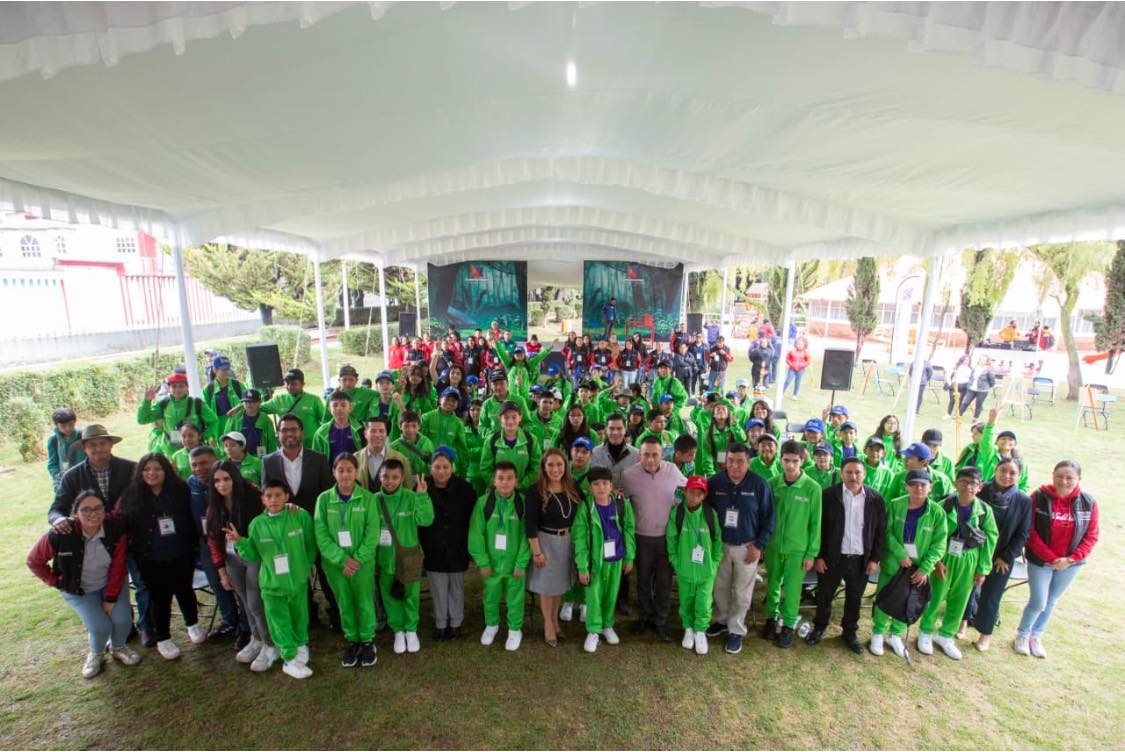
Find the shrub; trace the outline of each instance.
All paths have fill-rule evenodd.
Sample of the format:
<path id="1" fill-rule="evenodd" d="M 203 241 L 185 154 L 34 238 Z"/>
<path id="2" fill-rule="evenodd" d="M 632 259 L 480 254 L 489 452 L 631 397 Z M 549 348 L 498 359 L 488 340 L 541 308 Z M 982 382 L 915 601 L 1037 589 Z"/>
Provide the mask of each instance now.
<path id="1" fill-rule="evenodd" d="M 342 348 L 346 353 L 361 356 L 382 352 L 382 327 L 377 325 L 354 327 L 348 330 L 340 331 L 337 336 Z"/>
<path id="2" fill-rule="evenodd" d="M 561 321 L 563 320 L 574 319 L 577 317 L 577 311 L 575 307 L 567 303 L 561 302 L 555 304 L 554 310 L 556 318 Z"/>
<path id="3" fill-rule="evenodd" d="M 45 453 L 43 441 L 44 425 L 50 421 L 43 409 L 38 406 L 32 398 L 25 396 L 19 396 L 8 400 L 4 410 L 8 416 L 6 423 L 14 433 L 18 450 L 24 462 L 34 462 L 42 459 Z"/>
<path id="4" fill-rule="evenodd" d="M 527 303 L 528 309 L 528 322 L 529 326 L 543 326 L 546 319 L 547 308 L 546 304 L 532 301 Z"/>

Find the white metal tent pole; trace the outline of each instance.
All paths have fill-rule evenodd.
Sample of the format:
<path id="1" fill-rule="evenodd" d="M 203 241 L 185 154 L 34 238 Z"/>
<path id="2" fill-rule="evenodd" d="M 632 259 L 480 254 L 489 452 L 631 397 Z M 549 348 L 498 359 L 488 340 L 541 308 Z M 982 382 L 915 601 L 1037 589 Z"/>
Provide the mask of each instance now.
<path id="1" fill-rule="evenodd" d="M 688 312 L 690 277 L 691 272 L 686 270 L 685 269 L 682 279 L 681 302 L 681 321 L 687 322 L 686 316 Z"/>
<path id="2" fill-rule="evenodd" d="M 935 297 L 942 270 L 943 256 L 933 256 L 927 280 L 916 341 L 907 402 L 903 424 L 904 429 L 902 434 L 906 443 L 914 443 L 913 427 L 926 350 L 926 340 L 928 339 Z"/>
<path id="3" fill-rule="evenodd" d="M 383 351 L 384 369 L 388 361 L 389 349 L 389 341 L 386 302 L 385 267 L 382 261 L 378 265 L 379 280 L 380 310 L 380 325 Z"/>
<path id="4" fill-rule="evenodd" d="M 723 327 L 727 305 L 729 274 L 729 264 L 725 263 L 723 269 L 723 280 L 722 285 L 720 306 L 719 329 L 720 336 L 725 334 Z"/>
<path id="5" fill-rule="evenodd" d="M 421 336 L 423 332 L 421 312 L 420 283 L 419 273 L 417 263 L 414 266 L 414 276 L 416 304 L 416 331 L 418 336 Z"/>
<path id="6" fill-rule="evenodd" d="M 345 259 L 341 263 L 343 306 L 343 321 L 345 330 L 350 329 L 350 305 L 347 276 L 347 263 Z"/>
<path id="7" fill-rule="evenodd" d="M 789 349 L 789 341 L 788 334 L 792 318 L 792 309 L 795 280 L 796 265 L 794 261 L 788 261 L 785 266 L 787 275 L 782 321 L 779 340 L 781 348 L 778 363 L 778 377 L 776 381 L 776 388 L 774 409 L 780 409 L 783 401 L 784 386 L 786 378 L 783 374 L 786 367 L 786 359 Z"/>
<path id="8" fill-rule="evenodd" d="M 172 248 L 177 288 L 184 353 L 184 364 L 186 371 L 191 395 L 197 397 L 202 396 L 202 388 L 194 344 L 193 333 L 190 315 L 181 245 L 181 241 L 177 238 Z"/>
<path id="9" fill-rule="evenodd" d="M 320 343 L 321 364 L 324 388 L 326 389 L 330 386 L 329 364 L 327 346 L 327 334 L 325 322 L 323 290 L 320 259 L 314 257 L 314 277 L 317 311 L 317 319 Z"/>

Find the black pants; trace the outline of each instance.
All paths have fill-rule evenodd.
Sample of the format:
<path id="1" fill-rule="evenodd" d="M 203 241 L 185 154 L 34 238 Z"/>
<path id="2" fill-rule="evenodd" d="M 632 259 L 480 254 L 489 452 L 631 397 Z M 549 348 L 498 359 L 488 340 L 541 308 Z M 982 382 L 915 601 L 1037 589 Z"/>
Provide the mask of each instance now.
<path id="1" fill-rule="evenodd" d="M 751 366 L 752 386 L 758 386 L 762 380 L 762 371 L 764 365 L 767 369 L 766 373 L 768 377 L 768 363 L 764 363 L 762 359 L 760 357 L 756 358 L 751 358 Z"/>
<path id="2" fill-rule="evenodd" d="M 170 624 L 172 600 L 176 599 L 187 627 L 198 622 L 198 607 L 193 586 L 194 568 L 194 556 L 190 553 L 177 559 L 166 561 L 156 561 L 145 559 L 138 559 L 138 564 L 149 595 L 149 611 L 148 616 L 155 638 L 159 641 L 170 640 Z"/>
<path id="3" fill-rule="evenodd" d="M 920 383 L 917 399 L 915 414 L 919 413 L 922 406 L 928 384 L 925 380 Z"/>
<path id="4" fill-rule="evenodd" d="M 835 565 L 829 567 L 824 574 L 818 574 L 817 605 L 814 621 L 814 629 L 825 630 L 830 621 L 834 596 L 842 579 L 845 589 L 844 615 L 841 624 L 844 634 L 856 635 L 862 598 L 867 584 L 866 561 L 863 556 L 841 556 Z"/>
<path id="5" fill-rule="evenodd" d="M 960 407 L 960 414 L 964 415 L 968 408 L 975 400 L 974 416 L 974 420 L 979 419 L 989 392 L 987 391 L 980 392 L 969 390 L 963 396 Z"/>
<path id="6" fill-rule="evenodd" d="M 666 626 L 671 599 L 673 572 L 668 557 L 666 539 L 662 536 L 648 536 L 636 535 L 636 565 L 638 588 L 638 595 L 643 619 L 657 626 Z"/>
<path id="7" fill-rule="evenodd" d="M 948 389 L 949 396 L 948 399 L 947 414 L 952 416 L 954 412 L 956 400 L 959 399 L 963 400 L 968 390 L 968 382 L 967 382 L 956 385 L 956 392 L 953 388 Z"/>
<path id="8" fill-rule="evenodd" d="M 994 569 L 986 578 L 982 586 L 973 588 L 963 619 L 969 621 L 978 632 L 983 635 L 991 635 L 997 623 L 1000 604 L 1011 574 L 1011 567 L 1003 575 Z"/>

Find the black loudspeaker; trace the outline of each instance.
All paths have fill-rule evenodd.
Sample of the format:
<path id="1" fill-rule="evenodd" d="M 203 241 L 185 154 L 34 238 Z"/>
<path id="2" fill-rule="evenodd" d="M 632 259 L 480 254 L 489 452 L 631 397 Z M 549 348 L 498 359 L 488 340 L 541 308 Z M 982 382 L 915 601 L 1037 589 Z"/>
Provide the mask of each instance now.
<path id="1" fill-rule="evenodd" d="M 540 372 L 545 374 L 551 364 L 556 365 L 559 369 L 560 374 L 564 379 L 569 379 L 569 374 L 567 366 L 566 359 L 560 351 L 552 351 L 540 364 Z"/>
<path id="2" fill-rule="evenodd" d="M 246 356 L 252 382 L 256 388 L 265 389 L 283 386 L 283 375 L 278 346 L 273 344 L 246 345 Z"/>
<path id="3" fill-rule="evenodd" d="M 687 331 L 693 335 L 696 333 L 703 333 L 703 313 L 687 313 L 686 316 Z"/>
<path id="4" fill-rule="evenodd" d="M 404 336 L 413 337 L 418 336 L 416 331 L 417 327 L 417 314 L 414 312 L 401 312 L 398 319 L 399 329 L 398 334 L 400 337 Z"/>
<path id="5" fill-rule="evenodd" d="M 833 349 L 826 349 L 824 353 L 822 374 L 820 386 L 820 390 L 851 390 L 855 358 L 855 350 Z"/>

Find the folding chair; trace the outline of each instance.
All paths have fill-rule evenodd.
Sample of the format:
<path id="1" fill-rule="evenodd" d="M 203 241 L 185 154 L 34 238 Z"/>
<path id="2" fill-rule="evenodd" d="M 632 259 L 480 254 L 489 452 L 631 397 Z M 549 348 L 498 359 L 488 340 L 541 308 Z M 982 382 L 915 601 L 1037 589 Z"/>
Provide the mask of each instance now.
<path id="1" fill-rule="evenodd" d="M 1032 378 L 1031 388 L 1027 390 L 1032 402 L 1038 402 L 1041 398 L 1049 404 L 1053 405 L 1055 401 L 1056 386 L 1054 380 L 1048 377 L 1036 376 Z"/>
<path id="2" fill-rule="evenodd" d="M 1093 392 L 1093 405 L 1087 404 L 1088 397 L 1084 396 L 1080 414 L 1083 426 L 1088 426 L 1087 418 L 1092 417 L 1097 427 L 1098 416 L 1102 418 L 1102 428 L 1108 428 L 1108 414 L 1109 408 L 1116 400 L 1116 396 L 1110 394 L 1108 386 L 1101 384 L 1091 384 L 1086 387 Z"/>
<path id="3" fill-rule="evenodd" d="M 926 391 L 933 396 L 936 404 L 941 404 L 942 398 L 942 393 L 948 384 L 946 369 L 940 366 L 935 366 L 933 369 L 933 378 L 928 382 Z"/>

